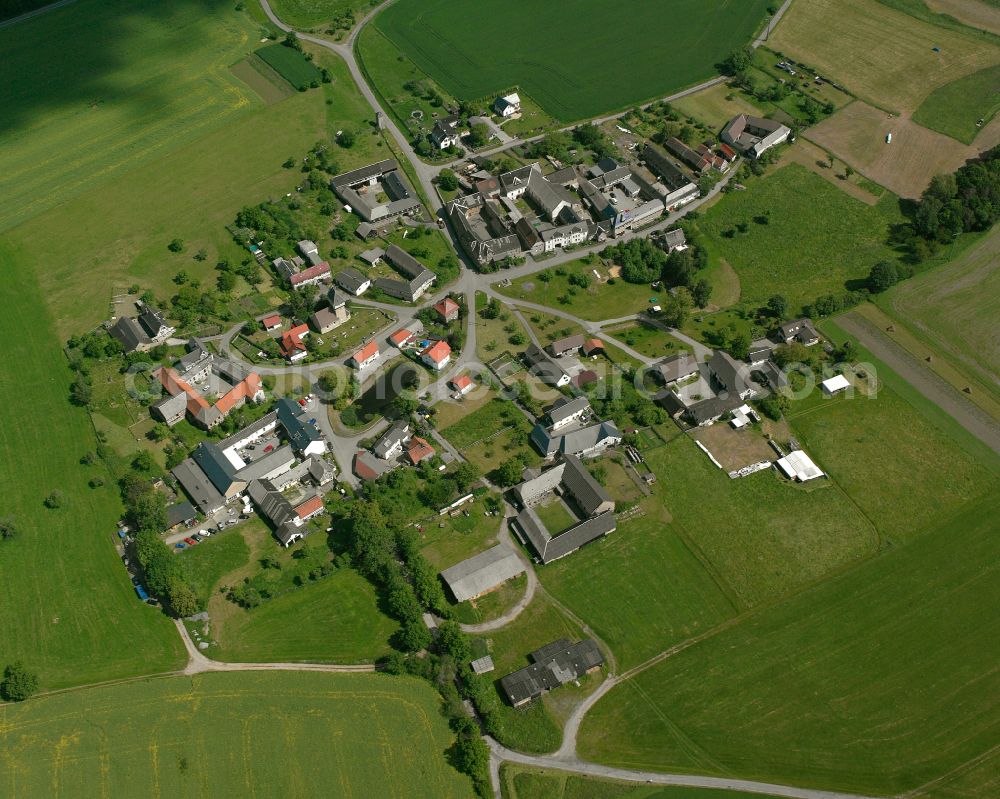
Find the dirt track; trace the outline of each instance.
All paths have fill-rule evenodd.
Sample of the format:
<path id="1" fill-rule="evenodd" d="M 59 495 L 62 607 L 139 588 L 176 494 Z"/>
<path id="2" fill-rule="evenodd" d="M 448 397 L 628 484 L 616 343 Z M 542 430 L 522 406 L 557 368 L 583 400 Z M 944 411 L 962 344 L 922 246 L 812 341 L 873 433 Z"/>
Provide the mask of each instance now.
<path id="1" fill-rule="evenodd" d="M 899 374 L 917 390 L 995 452 L 1000 455 L 1000 425 L 982 410 L 964 398 L 962 394 L 935 374 L 889 338 L 867 320 L 853 312 L 837 318 L 838 324 L 893 370 Z"/>

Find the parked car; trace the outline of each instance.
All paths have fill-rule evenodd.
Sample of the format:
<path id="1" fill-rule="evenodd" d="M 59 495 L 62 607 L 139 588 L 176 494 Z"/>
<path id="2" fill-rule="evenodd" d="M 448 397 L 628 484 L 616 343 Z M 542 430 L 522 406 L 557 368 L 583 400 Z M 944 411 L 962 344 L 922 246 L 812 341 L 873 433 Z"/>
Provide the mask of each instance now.
<path id="1" fill-rule="evenodd" d="M 175 544 L 175 548 L 180 549 L 184 549 L 187 545 L 183 542 L 178 542 Z"/>
<path id="2" fill-rule="evenodd" d="M 199 531 L 199 535 L 203 537 L 209 537 L 212 535 L 212 531 L 209 529 L 204 529 L 206 530 L 201 530 Z"/>
<path id="3" fill-rule="evenodd" d="M 199 543 L 203 540 L 202 536 L 196 533 L 191 536 L 195 542 Z"/>
<path id="4" fill-rule="evenodd" d="M 185 537 L 184 542 L 190 546 L 193 546 L 197 544 L 197 541 L 190 537 Z"/>

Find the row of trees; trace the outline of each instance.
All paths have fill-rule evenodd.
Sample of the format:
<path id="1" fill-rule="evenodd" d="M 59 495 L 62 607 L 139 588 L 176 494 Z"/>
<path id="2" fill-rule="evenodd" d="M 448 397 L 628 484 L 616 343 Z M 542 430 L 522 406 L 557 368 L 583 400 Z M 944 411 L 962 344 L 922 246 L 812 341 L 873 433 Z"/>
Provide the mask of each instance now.
<path id="1" fill-rule="evenodd" d="M 947 243 L 963 232 L 982 231 L 990 229 L 1000 216 L 1000 147 L 996 147 L 962 166 L 953 174 L 935 176 L 922 196 L 912 221 L 913 230 L 922 238 L 930 242 Z"/>

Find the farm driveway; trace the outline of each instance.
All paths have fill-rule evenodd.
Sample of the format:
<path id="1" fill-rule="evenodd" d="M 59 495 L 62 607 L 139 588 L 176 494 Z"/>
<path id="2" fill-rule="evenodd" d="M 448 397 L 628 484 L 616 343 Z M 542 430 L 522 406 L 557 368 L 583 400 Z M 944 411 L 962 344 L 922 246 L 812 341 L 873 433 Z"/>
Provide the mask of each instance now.
<path id="1" fill-rule="evenodd" d="M 960 392 L 948 384 L 897 344 L 887 337 L 876 327 L 858 314 L 852 312 L 839 317 L 836 321 L 847 332 L 856 338 L 878 358 L 899 374 L 924 396 L 954 418 L 961 426 L 1000 455 L 1000 425 L 980 409 L 964 398 Z"/>

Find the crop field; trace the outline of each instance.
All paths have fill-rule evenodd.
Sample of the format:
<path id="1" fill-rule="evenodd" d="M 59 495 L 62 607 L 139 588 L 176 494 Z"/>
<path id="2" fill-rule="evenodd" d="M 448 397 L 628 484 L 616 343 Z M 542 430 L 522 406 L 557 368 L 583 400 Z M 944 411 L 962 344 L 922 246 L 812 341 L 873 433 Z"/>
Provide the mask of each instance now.
<path id="1" fill-rule="evenodd" d="M 0 84 L 0 137 L 5 142 L 0 157 L 0 231 L 72 197 L 105 180 L 167 153 L 247 114 L 261 103 L 228 69 L 243 57 L 260 31 L 246 14 L 233 11 L 233 4 L 216 0 L 162 3 L 155 0 L 83 0 L 66 7 L 0 31 L 0 51 L 4 52 L 5 78 Z"/>
<path id="2" fill-rule="evenodd" d="M 911 539 L 940 518 L 953 513 L 963 505 L 998 487 L 997 476 L 960 448 L 943 432 L 889 388 L 882 386 L 876 399 L 838 399 L 827 401 L 800 414 L 792 410 L 789 420 L 796 437 L 815 460 L 850 496 L 881 533 L 897 544 Z"/>
<path id="3" fill-rule="evenodd" d="M 763 21 L 767 0 L 750 0 L 736 5 L 718 0 L 630 0 L 612 5 L 594 0 L 579 0 L 569 16 L 560 4 L 521 0 L 465 0 L 456 4 L 438 0 L 400 0 L 380 14 L 373 23 L 423 71 L 454 96 L 468 101 L 487 97 L 516 84 L 554 117 L 565 122 L 597 115 L 670 93 L 716 75 L 715 64 L 736 48 L 749 42 Z"/>
<path id="4" fill-rule="evenodd" d="M 974 376 L 1000 399 L 1000 334 L 996 322 L 1000 312 L 1000 229 L 994 229 L 952 262 L 902 283 L 878 300 L 879 304 L 945 357 Z"/>
<path id="5" fill-rule="evenodd" d="M 294 187 L 295 176 L 280 165 L 291 155 L 302 156 L 317 140 L 372 114 L 355 87 L 342 60 L 317 54 L 317 62 L 331 70 L 335 80 L 318 91 L 300 93 L 241 118 L 156 161 L 142 165 L 3 234 L 16 261 L 37 271 L 47 302 L 54 312 L 56 331 L 60 341 L 107 318 L 112 291 L 136 283 L 153 290 L 158 297 L 170 297 L 177 290 L 171 279 L 182 268 L 194 278 L 214 281 L 214 265 L 222 256 L 237 261 L 246 256 L 225 228 L 239 208 L 282 194 Z M 354 148 L 337 153 L 338 161 L 345 169 L 368 162 L 385 149 L 375 145 L 375 137 L 359 136 Z M 186 253 L 169 253 L 167 243 L 176 236 L 185 240 Z M 37 241 L 46 240 L 46 269 L 38 270 Z M 208 250 L 209 258 L 201 263 L 191 257 L 200 247 Z M 53 230 L 72 231 L 72 235 L 51 236 Z M 325 107 L 324 96 L 334 104 Z"/>
<path id="6" fill-rule="evenodd" d="M 0 781 L 6 795 L 20 799 L 67 799 L 86 796 L 291 796 L 304 797 L 357 796 L 471 798 L 471 782 L 452 768 L 443 754 L 453 741 L 434 689 L 415 679 L 359 674 L 249 672 L 164 679 L 78 691 L 37 699 L 23 706 L 0 706 Z"/>
<path id="7" fill-rule="evenodd" d="M 984 127 L 977 124 L 982 119 L 987 125 L 1000 110 L 1000 65 L 994 65 L 935 89 L 921 104 L 912 117 L 915 122 L 965 143 L 972 144 Z"/>
<path id="8" fill-rule="evenodd" d="M 1000 707 L 1000 615 L 983 612 L 1000 602 L 1000 544 L 990 509 L 1000 497 L 996 494 L 941 521 L 934 530 L 694 645 L 664 660 L 610 691 L 585 718 L 580 737 L 580 756 L 627 767 L 705 772 L 887 796 L 907 791 L 958 769 L 994 748 Z M 967 797 L 990 795 L 967 784 Z M 979 772 L 984 781 L 995 780 L 988 768 Z"/>
<path id="9" fill-rule="evenodd" d="M 261 59 L 276 71 L 295 88 L 300 90 L 307 89 L 312 82 L 318 82 L 321 77 L 320 70 L 299 51 L 281 44 L 272 44 L 255 51 L 255 55 Z"/>
<path id="10" fill-rule="evenodd" d="M 726 259 L 738 275 L 744 302 L 762 302 L 779 290 L 787 299 L 791 313 L 822 294 L 843 292 L 848 282 L 865 277 L 874 263 L 882 259 L 895 260 L 895 253 L 885 244 L 891 224 L 902 221 L 895 198 L 888 194 L 871 207 L 842 192 L 800 164 L 791 163 L 752 183 L 747 191 L 728 193 L 696 222 L 705 237 L 712 257 Z M 738 232 L 740 224 L 748 225 L 745 233 Z"/>
<path id="11" fill-rule="evenodd" d="M 861 101 L 855 101 L 807 131 L 808 138 L 830 151 L 866 177 L 903 197 L 918 198 L 934 175 L 954 171 L 969 159 L 977 156 L 980 148 L 963 144 L 948 136 L 929 129 L 906 117 L 897 118 Z M 1000 126 L 996 122 L 982 133 L 982 143 L 1000 141 Z M 892 133 L 892 143 L 885 142 L 888 133 Z"/>
<path id="12" fill-rule="evenodd" d="M 890 7 L 878 0 L 815 0 L 807 3 L 793 3 L 770 38 L 769 46 L 807 64 L 874 105 L 898 113 L 909 113 L 915 110 L 932 90 L 997 63 L 1000 59 L 1000 48 L 991 39 L 968 28 L 942 26 Z M 886 37 L 885 31 L 892 31 L 892 37 Z"/>
<path id="13" fill-rule="evenodd" d="M 36 281 L 33 265 L 13 258 L 9 249 L 0 240 L 0 269 L 6 277 L 0 286 L 0 340 L 5 344 L 6 364 L 0 371 L 0 396 L 5 420 L 0 428 L 0 492 L 3 516 L 12 518 L 21 534 L 0 544 L 0 580 L 4 598 L 0 605 L 0 639 L 4 656 L 20 658 L 39 675 L 43 689 L 172 669 L 183 663 L 183 649 L 172 625 L 159 610 L 140 604 L 112 544 L 121 508 L 116 490 L 102 466 L 85 467 L 78 462 L 85 453 L 95 449 L 94 433 L 85 411 L 69 405 L 68 392 L 72 378 Z M 61 508 L 45 509 L 42 500 L 55 489 L 66 497 Z M 93 476 L 102 476 L 109 485 L 94 489 L 87 486 Z M 11 420 L 43 420 L 38 423 L 16 423 Z"/>

